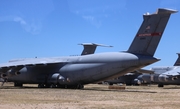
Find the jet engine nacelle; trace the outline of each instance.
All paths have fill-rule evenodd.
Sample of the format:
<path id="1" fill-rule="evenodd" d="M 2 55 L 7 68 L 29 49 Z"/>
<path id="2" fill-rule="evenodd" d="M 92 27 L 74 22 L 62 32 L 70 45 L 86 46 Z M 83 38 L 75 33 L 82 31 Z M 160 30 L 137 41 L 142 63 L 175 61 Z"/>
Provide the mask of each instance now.
<path id="1" fill-rule="evenodd" d="M 65 78 L 58 73 L 53 73 L 55 74 L 50 75 L 48 78 L 47 82 L 50 84 L 61 84 L 65 82 Z"/>
<path id="2" fill-rule="evenodd" d="M 138 79 L 134 79 L 133 81 L 134 85 L 139 85 L 143 83 Z"/>
<path id="3" fill-rule="evenodd" d="M 166 82 L 170 80 L 170 78 L 166 75 L 159 75 L 158 80 L 161 82 Z"/>
<path id="4" fill-rule="evenodd" d="M 173 81 L 178 79 L 179 77 L 178 76 L 166 75 L 159 75 L 158 79 L 160 80 L 158 81 L 164 82 L 169 81 Z"/>
<path id="5" fill-rule="evenodd" d="M 60 75 L 59 73 L 55 73 L 51 75 L 50 75 L 47 81 L 49 83 L 57 84 L 58 83 L 58 79 Z"/>
<path id="6" fill-rule="evenodd" d="M 172 79 L 173 81 L 178 79 L 180 77 L 176 76 L 174 77 L 172 77 Z"/>
<path id="7" fill-rule="evenodd" d="M 7 76 L 7 74 L 3 73 L 0 75 L 0 78 L 6 78 Z"/>
<path id="8" fill-rule="evenodd" d="M 2 73 L 0 76 L 2 78 L 6 78 L 10 77 L 21 74 L 20 72 L 15 72 L 9 71 L 6 73 Z"/>
<path id="9" fill-rule="evenodd" d="M 17 75 L 21 74 L 21 73 L 17 71 L 18 72 L 14 72 L 10 71 L 11 72 L 7 72 L 7 75 L 8 77 Z"/>
<path id="10" fill-rule="evenodd" d="M 153 81 L 150 74 L 146 74 L 148 75 L 143 75 L 142 78 L 142 80 L 148 82 L 149 84 L 152 80 Z"/>

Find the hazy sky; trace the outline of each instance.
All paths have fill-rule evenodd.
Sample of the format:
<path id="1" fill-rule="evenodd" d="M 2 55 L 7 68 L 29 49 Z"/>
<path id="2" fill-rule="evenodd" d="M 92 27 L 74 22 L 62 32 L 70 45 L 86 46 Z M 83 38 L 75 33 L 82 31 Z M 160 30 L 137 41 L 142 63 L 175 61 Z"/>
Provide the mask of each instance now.
<path id="1" fill-rule="evenodd" d="M 77 55 L 81 54 L 83 47 L 77 44 L 81 43 L 90 42 L 103 44 L 115 46 L 113 48 L 97 47 L 96 53 L 102 52 L 123 51 L 127 50 L 131 43 L 143 20 L 142 16 L 145 12 L 153 13 L 159 8 L 169 8 L 173 9 L 180 10 L 180 0 L 138 0 L 134 1 L 130 0 L 0 0 L 0 47 L 1 51 L 0 58 L 0 63 L 6 62 L 11 59 L 25 58 L 40 57 L 52 57 L 73 55 Z M 161 61 L 148 67 L 155 66 L 162 66 L 173 65 L 177 57 L 176 53 L 180 51 L 180 12 L 172 15 L 169 21 L 164 33 L 161 41 L 155 54 L 155 57 L 162 59 Z"/>

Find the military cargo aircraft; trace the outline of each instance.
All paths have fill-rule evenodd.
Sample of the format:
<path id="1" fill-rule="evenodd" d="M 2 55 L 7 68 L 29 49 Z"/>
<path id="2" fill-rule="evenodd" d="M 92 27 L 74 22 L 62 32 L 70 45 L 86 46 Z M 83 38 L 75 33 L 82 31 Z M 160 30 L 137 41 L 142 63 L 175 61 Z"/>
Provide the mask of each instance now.
<path id="1" fill-rule="evenodd" d="M 178 11 L 170 9 L 165 9 L 159 8 L 156 13 L 151 14 L 147 13 L 142 16 L 144 20 L 134 39 L 132 43 L 127 51 L 117 52 L 95 53 L 96 54 L 88 53 L 84 53 L 80 56 L 53 57 L 51 58 L 39 58 L 23 59 L 12 61 L 6 63 L 0 64 L 0 70 L 1 78 L 7 79 L 5 80 L 14 82 L 14 86 L 21 86 L 24 84 L 38 84 L 38 87 L 50 87 L 71 88 L 75 88 L 82 89 L 86 83 L 87 84 L 92 83 L 109 79 L 121 76 L 127 73 L 127 72 L 131 72 L 156 62 L 160 60 L 154 57 L 153 57 L 162 36 L 167 23 L 171 14 Z"/>
<path id="2" fill-rule="evenodd" d="M 133 85 L 137 85 L 141 84 L 141 81 L 139 81 L 143 79 L 138 77 L 142 75 L 141 73 L 137 73 L 131 72 L 133 73 L 128 73 L 117 78 L 115 78 L 111 80 L 106 80 L 101 83 L 104 84 L 109 84 L 107 85 L 120 84 Z"/>
<path id="3" fill-rule="evenodd" d="M 99 44 L 93 43 L 83 43 L 78 45 L 83 45 L 84 48 L 81 54 L 81 55 L 85 55 L 92 54 L 94 53 L 97 47 L 97 46 L 108 47 L 114 47 L 112 46 Z M 3 86 L 5 82 L 9 82 L 7 80 L 7 78 L 0 78 L 0 82 L 2 82 L 1 86 Z M 12 59 L 14 60 L 10 60 L 9 62 L 13 62 L 18 61 L 25 60 L 27 59 Z M 6 77 L 7 75 L 3 73 L 2 73 L 1 77 Z M 11 74 L 13 75 L 9 74 L 9 76 L 10 76 L 19 75 L 17 74 Z M 11 79 L 8 80 L 11 81 Z"/>
<path id="4" fill-rule="evenodd" d="M 143 81 L 154 83 L 158 84 L 158 87 L 163 87 L 165 85 L 180 85 L 180 55 L 178 52 L 177 55 L 178 53 L 178 58 L 175 63 L 174 66 L 154 67 L 150 69 L 155 72 L 153 73 L 155 74 L 148 75 L 150 74 L 143 75 L 141 76 Z"/>
<path id="5" fill-rule="evenodd" d="M 109 84 L 107 85 L 120 84 L 133 85 L 148 84 L 150 83 L 146 81 L 143 81 L 142 76 L 147 75 L 145 74 L 151 75 L 149 74 L 154 74 L 154 71 L 152 70 L 138 69 L 135 70 L 135 71 L 128 73 L 127 73 L 124 75 L 120 76 L 120 77 L 109 80 L 102 81 L 102 84 Z"/>

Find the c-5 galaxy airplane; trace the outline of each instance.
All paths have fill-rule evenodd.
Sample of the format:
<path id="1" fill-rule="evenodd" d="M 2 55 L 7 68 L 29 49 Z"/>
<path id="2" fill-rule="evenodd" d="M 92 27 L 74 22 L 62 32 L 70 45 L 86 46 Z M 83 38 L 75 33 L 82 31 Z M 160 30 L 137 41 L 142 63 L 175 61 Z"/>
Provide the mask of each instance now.
<path id="1" fill-rule="evenodd" d="M 141 68 L 156 62 L 160 60 L 154 57 L 153 57 L 157 47 L 163 34 L 165 28 L 171 14 L 177 12 L 176 10 L 166 9 L 158 9 L 156 13 L 152 14 L 147 13 L 142 16 L 144 20 L 132 43 L 127 51 L 117 52 L 96 53 L 96 54 L 89 53 L 79 56 L 56 57 L 52 58 L 41 58 L 27 59 L 8 62 L 9 63 L 0 64 L 1 77 L 7 80 L 7 81 L 11 81 L 15 83 L 14 86 L 21 86 L 24 84 L 38 84 L 38 87 L 51 87 L 72 88 L 76 88 L 80 89 L 84 87 L 85 84 L 87 84 L 105 80 L 117 77 Z"/>
<path id="2" fill-rule="evenodd" d="M 178 58 L 175 63 L 174 66 L 170 66 L 158 67 L 154 67 L 150 69 L 155 72 L 153 73 L 155 74 L 146 74 L 141 76 L 143 81 L 145 81 L 149 83 L 154 83 L 158 84 L 158 87 L 163 87 L 165 85 L 180 85 L 180 55 L 178 52 L 177 55 L 178 53 Z"/>

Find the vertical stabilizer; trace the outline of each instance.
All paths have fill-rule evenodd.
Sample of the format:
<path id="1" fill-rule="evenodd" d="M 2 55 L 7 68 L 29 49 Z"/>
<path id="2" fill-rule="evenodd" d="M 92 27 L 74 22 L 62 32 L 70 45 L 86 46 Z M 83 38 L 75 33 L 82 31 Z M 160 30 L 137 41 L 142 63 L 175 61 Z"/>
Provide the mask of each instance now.
<path id="1" fill-rule="evenodd" d="M 180 66 L 180 53 L 176 53 L 178 54 L 178 57 L 174 65 L 175 66 Z"/>
<path id="2" fill-rule="evenodd" d="M 128 52 L 136 54 L 144 55 L 153 56 L 156 50 L 162 36 L 167 23 L 171 14 L 177 12 L 176 10 L 166 9 L 158 9 L 156 13 L 152 14 L 147 13 L 143 15 L 143 18 L 144 20 L 133 41 L 131 45 L 128 50 Z"/>

